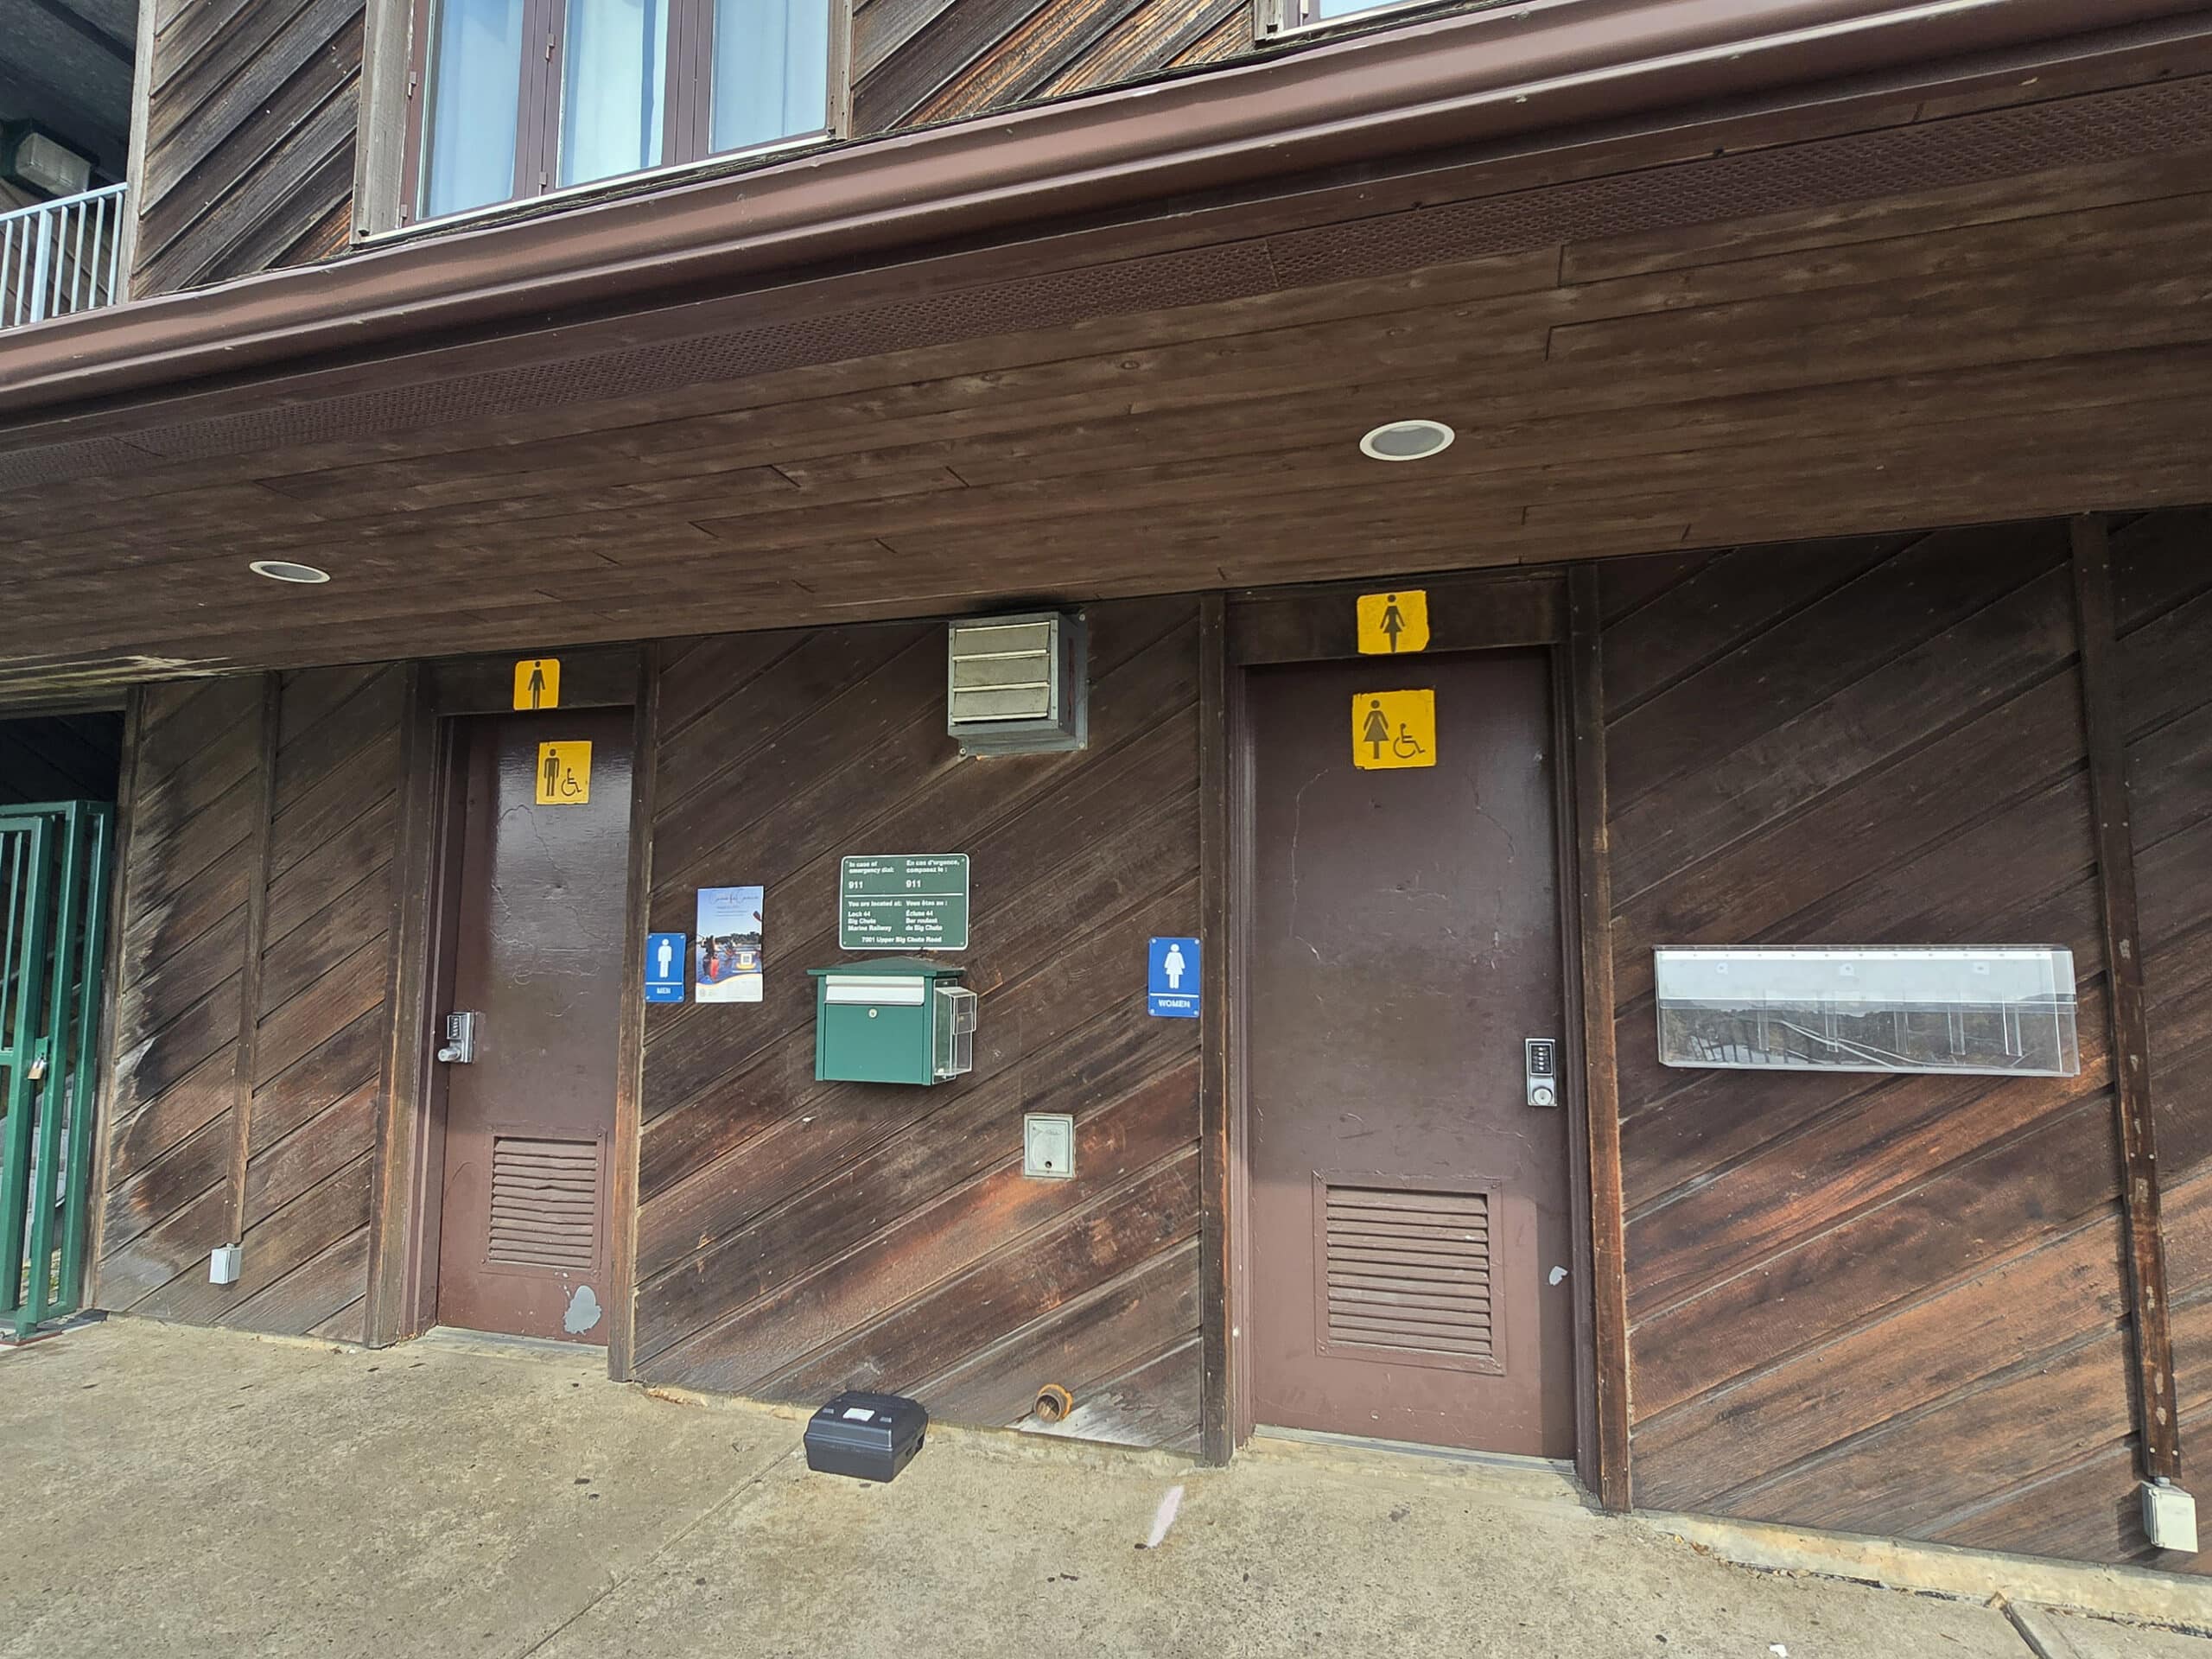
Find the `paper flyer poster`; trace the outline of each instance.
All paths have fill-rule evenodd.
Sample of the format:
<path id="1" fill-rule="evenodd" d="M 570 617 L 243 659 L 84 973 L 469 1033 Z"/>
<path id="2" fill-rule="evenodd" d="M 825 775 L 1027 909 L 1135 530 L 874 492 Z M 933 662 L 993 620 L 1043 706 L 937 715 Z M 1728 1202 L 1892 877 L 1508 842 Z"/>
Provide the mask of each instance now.
<path id="1" fill-rule="evenodd" d="M 764 989 L 763 927 L 764 887 L 759 885 L 698 889 L 692 998 L 699 1002 L 760 1002 Z"/>

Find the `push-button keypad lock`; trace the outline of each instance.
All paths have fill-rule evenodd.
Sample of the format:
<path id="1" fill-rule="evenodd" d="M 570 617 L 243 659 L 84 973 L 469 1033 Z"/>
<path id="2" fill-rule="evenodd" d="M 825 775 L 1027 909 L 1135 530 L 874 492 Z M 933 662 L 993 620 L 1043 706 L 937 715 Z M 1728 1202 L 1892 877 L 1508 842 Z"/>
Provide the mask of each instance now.
<path id="1" fill-rule="evenodd" d="M 1524 1039 L 1525 1103 L 1532 1108 L 1548 1109 L 1558 1105 L 1558 1046 L 1556 1039 L 1531 1038 Z"/>

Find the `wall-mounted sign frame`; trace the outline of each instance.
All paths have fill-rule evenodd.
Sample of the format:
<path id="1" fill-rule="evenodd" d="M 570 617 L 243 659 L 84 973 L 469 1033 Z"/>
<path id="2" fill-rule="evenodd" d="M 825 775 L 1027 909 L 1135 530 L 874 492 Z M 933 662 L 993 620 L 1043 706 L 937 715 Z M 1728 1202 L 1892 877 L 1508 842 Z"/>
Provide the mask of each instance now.
<path id="1" fill-rule="evenodd" d="M 961 853 L 936 855 L 855 855 L 841 858 L 838 919 L 838 946 L 845 950 L 958 951 L 969 948 L 969 855 Z"/>

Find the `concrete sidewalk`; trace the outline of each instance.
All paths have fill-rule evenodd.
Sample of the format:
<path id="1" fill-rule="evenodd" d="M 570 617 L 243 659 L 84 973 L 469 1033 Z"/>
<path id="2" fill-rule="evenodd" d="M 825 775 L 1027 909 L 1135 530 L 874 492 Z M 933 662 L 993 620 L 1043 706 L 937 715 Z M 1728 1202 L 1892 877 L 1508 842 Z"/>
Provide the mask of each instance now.
<path id="1" fill-rule="evenodd" d="M 598 1352 L 516 1351 L 442 1337 L 373 1354 L 118 1320 L 0 1355 L 0 1656 L 486 1655 L 895 1656 L 1464 1655 L 1866 1659 L 1928 1655 L 1958 1659 L 2212 1659 L 2212 1642 L 2037 1610 L 2015 1610 L 1734 1567 L 1637 1522 L 1597 1516 L 1549 1472 L 1262 1444 L 1228 1471 L 1031 1437 L 936 1430 L 922 1458 L 887 1488 L 810 1475 L 798 1454 L 799 1417 L 753 1408 L 677 1404 L 606 1382 Z M 1142 1548 L 1177 1487 L 1180 1503 L 1159 1548 Z"/>

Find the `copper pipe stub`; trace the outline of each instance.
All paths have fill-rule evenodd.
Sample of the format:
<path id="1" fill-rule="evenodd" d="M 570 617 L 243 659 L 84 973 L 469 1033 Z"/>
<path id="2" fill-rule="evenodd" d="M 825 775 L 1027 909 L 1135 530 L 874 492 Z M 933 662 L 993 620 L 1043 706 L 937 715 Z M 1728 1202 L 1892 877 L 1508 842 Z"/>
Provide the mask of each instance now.
<path id="1" fill-rule="evenodd" d="M 1074 1406 L 1073 1397 L 1068 1389 L 1058 1384 L 1049 1384 L 1040 1389 L 1033 1403 L 1033 1413 L 1039 1421 L 1047 1423 L 1055 1423 L 1063 1421 L 1072 1412 Z"/>

